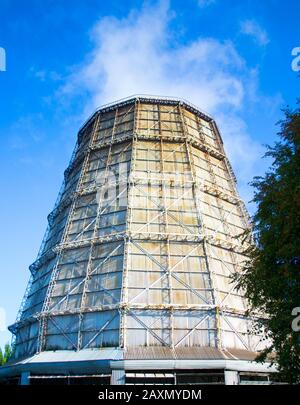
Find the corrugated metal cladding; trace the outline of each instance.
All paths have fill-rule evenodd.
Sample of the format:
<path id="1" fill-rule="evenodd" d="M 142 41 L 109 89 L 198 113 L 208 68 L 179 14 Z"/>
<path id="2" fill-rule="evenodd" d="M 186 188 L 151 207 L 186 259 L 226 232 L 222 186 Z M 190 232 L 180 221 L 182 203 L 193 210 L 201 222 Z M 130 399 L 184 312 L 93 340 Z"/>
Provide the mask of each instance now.
<path id="1" fill-rule="evenodd" d="M 164 358 L 169 355 L 180 357 L 182 348 L 191 348 L 185 355 L 212 358 L 221 354 L 216 348 L 253 352 L 262 348 L 261 337 L 249 334 L 251 320 L 244 314 L 248 304 L 231 281 L 231 273 L 242 270 L 245 259 L 237 236 L 248 227 L 245 208 L 237 193 L 235 179 L 224 151 L 217 127 L 213 120 L 182 101 L 135 97 L 130 100 L 112 105 L 95 113 L 79 133 L 78 139 L 56 206 L 49 216 L 49 224 L 37 261 L 30 267 L 32 274 L 16 324 L 10 328 L 16 333 L 16 357 L 25 357 L 37 352 L 56 350 L 79 350 L 110 347 L 127 348 L 126 354 L 131 357 L 131 347 L 138 347 L 135 352 L 141 357 Z"/>
<path id="2" fill-rule="evenodd" d="M 215 347 L 181 347 L 175 348 L 161 347 L 155 346 L 157 347 L 130 347 L 125 350 L 124 355 L 124 360 L 200 360 L 231 360 L 235 359 L 252 361 L 257 357 L 257 353 L 251 352 L 247 350 L 238 350 L 234 349 L 226 350 L 222 350 Z"/>

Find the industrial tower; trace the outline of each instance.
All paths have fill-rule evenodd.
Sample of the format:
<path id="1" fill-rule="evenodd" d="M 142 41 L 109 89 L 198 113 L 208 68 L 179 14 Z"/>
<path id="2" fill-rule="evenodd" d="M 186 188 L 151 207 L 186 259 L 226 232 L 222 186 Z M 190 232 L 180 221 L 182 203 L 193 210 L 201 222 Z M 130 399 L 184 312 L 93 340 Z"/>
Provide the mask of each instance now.
<path id="1" fill-rule="evenodd" d="M 16 322 L 9 328 L 15 336 L 15 357 L 12 364 L 1 370 L 8 376 L 21 376 L 22 383 L 40 383 L 48 379 L 65 379 L 71 382 L 85 381 L 101 383 L 219 383 L 236 384 L 253 379 L 264 381 L 272 369 L 250 362 L 264 346 L 261 337 L 251 333 L 251 318 L 246 316 L 247 302 L 230 277 L 236 271 L 242 271 L 246 258 L 238 235 L 248 228 L 248 215 L 236 189 L 236 180 L 224 150 L 221 137 L 214 120 L 187 101 L 167 97 L 134 96 L 99 108 L 80 129 L 75 150 L 64 176 L 64 182 L 54 209 L 48 217 L 49 224 L 37 259 L 30 267 L 31 277 Z"/>

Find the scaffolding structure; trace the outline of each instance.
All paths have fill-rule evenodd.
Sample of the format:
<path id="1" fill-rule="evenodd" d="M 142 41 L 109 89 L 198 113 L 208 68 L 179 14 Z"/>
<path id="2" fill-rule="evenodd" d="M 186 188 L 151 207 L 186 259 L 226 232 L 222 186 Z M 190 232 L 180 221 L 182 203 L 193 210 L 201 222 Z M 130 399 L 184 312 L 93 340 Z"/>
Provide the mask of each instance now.
<path id="1" fill-rule="evenodd" d="M 30 267 L 31 276 L 16 322 L 9 328 L 15 335 L 15 359 L 22 358 L 49 351 L 82 351 L 86 349 L 117 348 L 124 352 L 140 348 L 156 350 L 167 348 L 174 351 L 198 348 L 214 348 L 234 358 L 233 351 L 257 352 L 265 346 L 261 336 L 250 334 L 252 318 L 246 315 L 247 304 L 242 292 L 237 290 L 230 276 L 236 271 L 242 271 L 246 258 L 238 236 L 249 227 L 248 213 L 236 190 L 236 180 L 224 150 L 221 136 L 214 120 L 186 101 L 167 97 L 134 96 L 98 109 L 79 131 L 76 147 L 64 176 L 64 182 L 53 211 L 48 216 L 48 227 L 37 259 Z"/>

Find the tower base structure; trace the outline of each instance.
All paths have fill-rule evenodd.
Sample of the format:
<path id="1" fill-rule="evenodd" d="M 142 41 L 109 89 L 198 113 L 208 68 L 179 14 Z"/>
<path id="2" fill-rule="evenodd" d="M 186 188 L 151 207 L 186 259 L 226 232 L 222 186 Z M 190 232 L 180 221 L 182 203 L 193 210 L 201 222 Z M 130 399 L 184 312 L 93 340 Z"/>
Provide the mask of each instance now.
<path id="1" fill-rule="evenodd" d="M 0 381 L 9 384 L 34 385 L 52 384 L 67 385 L 85 384 L 108 385 L 165 384 L 169 385 L 186 384 L 215 384 L 219 385 L 272 384 L 273 376 L 277 369 L 269 363 L 258 363 L 254 361 L 257 353 L 241 350 L 223 350 L 211 347 L 200 347 L 175 349 L 164 347 L 132 347 L 127 350 L 116 348 L 88 349 L 77 352 L 71 352 L 66 350 L 43 352 L 0 368 Z"/>

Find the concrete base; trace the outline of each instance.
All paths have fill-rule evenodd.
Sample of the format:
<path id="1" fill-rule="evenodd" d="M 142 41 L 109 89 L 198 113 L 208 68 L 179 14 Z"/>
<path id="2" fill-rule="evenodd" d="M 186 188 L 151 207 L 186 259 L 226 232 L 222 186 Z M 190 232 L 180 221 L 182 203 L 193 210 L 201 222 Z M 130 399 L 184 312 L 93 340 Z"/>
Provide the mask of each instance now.
<path id="1" fill-rule="evenodd" d="M 37 377 L 37 375 L 50 376 L 63 375 L 70 378 L 73 376 L 96 376 L 99 378 L 110 378 L 111 385 L 121 385 L 126 383 L 126 375 L 130 375 L 129 379 L 136 374 L 140 377 L 140 373 L 144 373 L 146 379 L 149 375 L 155 379 L 157 374 L 165 375 L 166 378 L 174 377 L 172 381 L 176 381 L 176 374 L 186 375 L 189 373 L 197 374 L 204 370 L 208 377 L 216 371 L 222 376 L 222 380 L 228 385 L 236 385 L 240 383 L 240 373 L 252 375 L 269 375 L 276 372 L 276 368 L 268 363 L 263 364 L 252 361 L 237 359 L 223 359 L 225 358 L 213 359 L 209 358 L 201 359 L 181 358 L 182 359 L 167 358 L 163 359 L 155 358 L 147 359 L 143 352 L 141 358 L 128 358 L 122 349 L 114 348 L 108 348 L 106 349 L 88 349 L 77 352 L 69 351 L 42 352 L 31 357 L 0 368 L 0 381 L 7 378 L 14 377 L 19 377 L 20 384 L 27 385 L 30 383 L 30 376 Z"/>
<path id="2" fill-rule="evenodd" d="M 239 375 L 238 371 L 227 370 L 226 369 L 224 373 L 225 377 L 225 385 L 239 385 L 240 382 Z"/>

